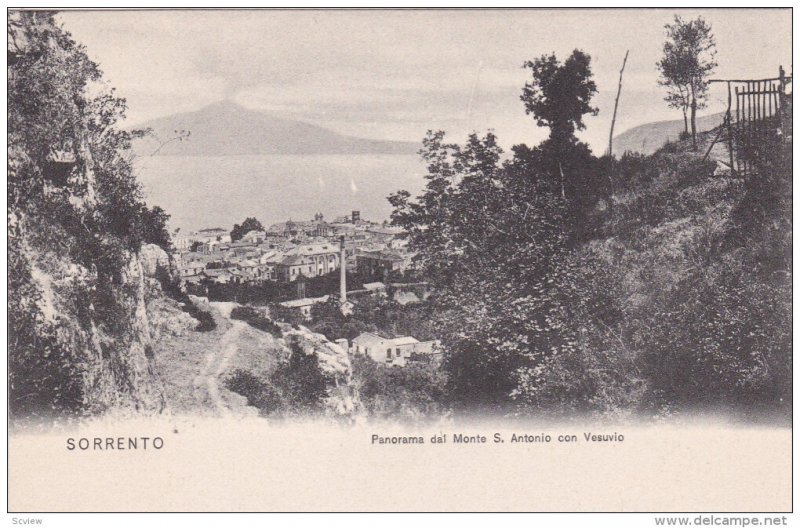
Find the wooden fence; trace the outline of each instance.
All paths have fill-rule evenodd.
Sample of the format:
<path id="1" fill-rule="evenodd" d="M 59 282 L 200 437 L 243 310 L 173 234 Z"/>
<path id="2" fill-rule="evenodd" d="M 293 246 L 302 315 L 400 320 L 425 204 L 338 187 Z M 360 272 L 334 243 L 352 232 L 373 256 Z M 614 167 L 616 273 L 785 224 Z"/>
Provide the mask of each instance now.
<path id="1" fill-rule="evenodd" d="M 755 168 L 752 161 L 755 153 L 765 136 L 779 130 L 783 137 L 786 137 L 787 102 L 789 97 L 786 90 L 788 85 L 792 80 L 792 76 L 786 76 L 781 66 L 778 77 L 769 79 L 756 79 L 750 80 L 728 79 L 713 80 L 709 82 L 722 82 L 727 84 L 728 98 L 728 106 L 722 127 L 706 153 L 707 157 L 714 144 L 720 141 L 727 142 L 730 168 L 741 176 L 755 174 Z M 721 139 L 722 131 L 726 132 L 727 137 Z"/>

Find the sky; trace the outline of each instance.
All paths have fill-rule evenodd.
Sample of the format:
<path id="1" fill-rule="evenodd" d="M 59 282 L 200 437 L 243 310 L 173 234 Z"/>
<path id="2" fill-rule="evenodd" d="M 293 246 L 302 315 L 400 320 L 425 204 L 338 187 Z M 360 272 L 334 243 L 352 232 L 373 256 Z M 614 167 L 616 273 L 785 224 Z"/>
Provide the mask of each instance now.
<path id="1" fill-rule="evenodd" d="M 712 26 L 718 48 L 716 78 L 761 78 L 777 76 L 779 64 L 791 72 L 791 10 L 580 10 L 408 10 L 346 11 L 342 10 L 262 11 L 76 11 L 60 13 L 60 20 L 104 71 L 106 81 L 129 101 L 128 122 L 131 126 L 171 114 L 195 110 L 227 98 L 251 109 L 324 126 L 337 132 L 367 138 L 420 141 L 428 129 L 443 129 L 453 141 L 463 141 L 469 132 L 493 129 L 504 148 L 523 142 L 534 144 L 547 136 L 524 111 L 519 95 L 529 75 L 522 67 L 523 62 L 553 52 L 563 60 L 576 48 L 589 53 L 598 93 L 592 102 L 601 110 L 596 117 L 588 117 L 581 138 L 601 152 L 607 143 L 620 69 L 626 50 L 630 50 L 616 124 L 617 133 L 644 123 L 682 117 L 680 113 L 665 106 L 656 68 L 664 40 L 664 27 L 677 12 L 685 18 L 704 17 Z M 717 84 L 705 113 L 724 110 L 724 95 Z"/>

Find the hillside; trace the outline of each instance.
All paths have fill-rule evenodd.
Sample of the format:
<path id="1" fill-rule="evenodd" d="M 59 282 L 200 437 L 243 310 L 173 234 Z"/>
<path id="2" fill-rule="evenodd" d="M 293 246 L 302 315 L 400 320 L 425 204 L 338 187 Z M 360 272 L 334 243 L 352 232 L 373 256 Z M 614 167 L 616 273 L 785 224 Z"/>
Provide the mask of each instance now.
<path id="1" fill-rule="evenodd" d="M 634 127 L 614 137 L 614 151 L 621 154 L 627 151 L 645 154 L 652 154 L 669 141 L 676 141 L 684 128 L 684 123 L 682 119 L 654 122 Z M 722 121 L 724 114 L 723 112 L 706 116 L 698 117 L 696 122 L 698 132 L 705 132 L 719 125 Z"/>
<path id="2" fill-rule="evenodd" d="M 110 412 L 160 413 L 166 404 L 153 350 L 159 320 L 179 324 L 183 317 L 175 303 L 165 299 L 157 281 L 147 273 L 149 263 L 143 254 L 149 252 L 166 264 L 170 259 L 155 243 L 166 247 L 163 211 L 148 209 L 141 200 L 140 188 L 128 160 L 129 136 L 112 126 L 124 111 L 124 101 L 107 94 L 101 111 L 87 95 L 86 85 L 101 78 L 95 63 L 55 25 L 51 12 L 17 12 L 9 17 L 8 154 L 8 313 L 9 413 L 15 419 L 73 418 Z"/>
<path id="3" fill-rule="evenodd" d="M 744 420 L 770 420 L 790 416 L 791 372 L 791 146 L 770 137 L 761 145 L 759 185 L 753 185 L 752 177 L 742 179 L 711 160 L 701 162 L 704 147 L 694 152 L 690 139 L 671 144 L 646 157 L 632 157 L 621 163 L 619 189 L 614 198 L 613 236 L 593 240 L 581 249 L 582 258 L 608 270 L 607 283 L 595 283 L 594 288 L 614 291 L 605 302 L 618 310 L 614 332 L 602 326 L 593 337 L 606 346 L 615 341 L 621 346 L 620 357 L 634 359 L 629 378 L 643 381 L 642 401 L 670 408 L 695 405 L 700 409 L 736 410 Z M 709 144 L 712 131 L 699 135 L 699 144 Z"/>
<path id="4" fill-rule="evenodd" d="M 342 135 L 319 126 L 279 117 L 248 109 L 230 101 L 221 101 L 196 111 L 173 115 L 142 124 L 139 128 L 151 128 L 155 136 L 138 141 L 137 150 L 145 156 L 157 151 L 158 155 L 213 156 L 287 154 L 298 155 L 365 154 L 403 154 L 414 155 L 419 147 L 416 143 L 408 142 L 375 140 Z M 180 131 L 186 131 L 190 134 L 180 140 L 174 140 Z"/>

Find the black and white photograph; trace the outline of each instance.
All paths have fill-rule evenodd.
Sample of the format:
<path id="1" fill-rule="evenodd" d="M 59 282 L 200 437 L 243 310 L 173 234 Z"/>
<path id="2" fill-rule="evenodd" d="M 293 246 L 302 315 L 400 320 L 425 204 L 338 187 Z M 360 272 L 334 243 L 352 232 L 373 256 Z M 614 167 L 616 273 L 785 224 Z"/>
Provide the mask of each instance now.
<path id="1" fill-rule="evenodd" d="M 792 511 L 792 91 L 792 12 L 791 8 L 465 9 L 14 9 L 7 10 L 7 277 L 8 511 L 12 512 L 437 512 L 683 512 L 661 520 L 711 525 L 692 512 L 760 512 L 762 526 Z M 117 482 L 121 474 L 140 483 L 129 490 Z"/>

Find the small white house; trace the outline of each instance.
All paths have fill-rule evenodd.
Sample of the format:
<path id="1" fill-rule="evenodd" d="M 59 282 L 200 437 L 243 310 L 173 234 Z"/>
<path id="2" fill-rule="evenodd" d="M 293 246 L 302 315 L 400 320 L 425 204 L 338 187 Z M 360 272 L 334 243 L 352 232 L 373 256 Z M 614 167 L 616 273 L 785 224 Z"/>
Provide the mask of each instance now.
<path id="1" fill-rule="evenodd" d="M 385 338 L 371 332 L 365 332 L 354 338 L 349 349 L 352 355 L 367 355 L 376 362 L 394 366 L 404 366 L 412 354 L 434 354 L 436 342 L 432 341 L 421 342 L 410 336 L 404 336 L 393 338 Z"/>
<path id="2" fill-rule="evenodd" d="M 311 315 L 311 310 L 314 305 L 327 302 L 329 297 L 327 294 L 325 296 L 313 298 L 304 298 L 281 302 L 279 304 L 285 307 L 299 310 L 305 319 L 310 319 Z"/>

